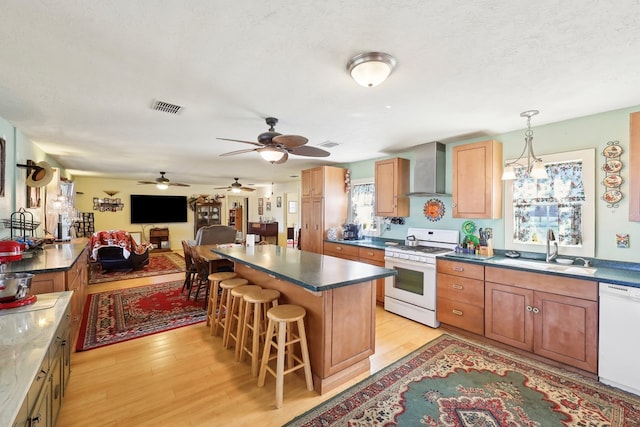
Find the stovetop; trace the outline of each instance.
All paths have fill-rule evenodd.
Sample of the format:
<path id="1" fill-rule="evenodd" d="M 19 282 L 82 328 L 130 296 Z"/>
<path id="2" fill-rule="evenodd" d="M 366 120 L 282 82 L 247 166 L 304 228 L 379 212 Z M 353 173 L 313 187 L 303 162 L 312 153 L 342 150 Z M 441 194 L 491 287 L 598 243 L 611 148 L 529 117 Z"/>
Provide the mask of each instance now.
<path id="1" fill-rule="evenodd" d="M 431 254 L 436 255 L 451 252 L 452 250 L 451 248 L 432 246 L 413 246 L 399 245 L 391 248 L 387 248 L 388 251 L 393 252 L 403 252 L 414 253 Z"/>

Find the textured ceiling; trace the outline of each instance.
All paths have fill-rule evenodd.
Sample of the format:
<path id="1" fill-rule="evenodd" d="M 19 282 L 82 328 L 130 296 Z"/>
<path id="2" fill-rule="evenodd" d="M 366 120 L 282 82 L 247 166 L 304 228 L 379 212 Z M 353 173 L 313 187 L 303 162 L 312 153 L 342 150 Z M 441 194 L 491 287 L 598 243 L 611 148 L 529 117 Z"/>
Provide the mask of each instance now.
<path id="1" fill-rule="evenodd" d="M 640 3 L 636 0 L 604 1 L 473 1 L 450 0 L 254 1 L 62 0 L 58 1 L 3 0 L 0 33 L 0 114 L 73 174 L 139 180 L 153 180 L 162 169 L 174 181 L 195 184 L 227 185 L 236 175 L 245 184 L 287 180 L 304 168 L 324 162 L 346 162 L 379 157 L 430 141 L 461 139 L 471 135 L 496 134 L 526 127 L 520 111 L 539 109 L 532 126 L 640 104 Z M 327 141 L 340 143 L 326 160 L 292 156 L 286 164 L 270 166 L 255 153 L 220 158 L 221 153 L 253 147 L 246 144 L 216 140 L 220 137 L 255 141 L 258 134 L 267 130 L 264 117 L 279 117 L 277 132 L 307 136 L 312 147 Z M 357 86 L 344 69 L 349 58 L 364 51 L 386 51 L 397 58 L 398 66 L 386 83 L 370 89 Z M 150 109 L 155 99 L 185 106 L 179 115 L 171 115 Z"/>

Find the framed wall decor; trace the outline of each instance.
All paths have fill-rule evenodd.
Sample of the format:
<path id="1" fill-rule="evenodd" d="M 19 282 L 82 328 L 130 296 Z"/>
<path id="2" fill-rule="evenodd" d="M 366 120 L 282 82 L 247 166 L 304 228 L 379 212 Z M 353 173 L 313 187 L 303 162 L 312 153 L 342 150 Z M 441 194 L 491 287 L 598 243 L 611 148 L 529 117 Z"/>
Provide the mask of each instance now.
<path id="1" fill-rule="evenodd" d="M 260 207 L 264 206 L 264 199 L 262 198 L 258 198 L 258 206 Z"/>
<path id="2" fill-rule="evenodd" d="M 5 173 L 6 145 L 6 141 L 2 138 L 0 138 L 0 197 L 5 197 Z"/>
<path id="3" fill-rule="evenodd" d="M 281 208 L 282 206 L 282 197 L 280 196 L 279 195 L 276 199 L 276 206 L 277 208 Z"/>
<path id="4" fill-rule="evenodd" d="M 266 211 L 271 211 L 271 202 L 269 201 L 267 202 L 266 203 Z"/>

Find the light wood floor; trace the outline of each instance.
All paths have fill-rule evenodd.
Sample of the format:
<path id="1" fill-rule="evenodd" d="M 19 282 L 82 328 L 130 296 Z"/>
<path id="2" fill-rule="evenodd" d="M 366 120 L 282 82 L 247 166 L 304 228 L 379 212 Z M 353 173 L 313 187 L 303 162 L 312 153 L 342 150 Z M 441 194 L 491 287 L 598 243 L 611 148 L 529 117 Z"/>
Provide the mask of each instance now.
<path id="1" fill-rule="evenodd" d="M 58 421 L 58 427 L 93 426 L 108 427 L 137 426 L 279 426 L 368 376 L 364 374 L 341 387 L 321 396 L 314 391 L 307 391 L 303 377 L 292 375 L 285 376 L 284 405 L 281 409 L 274 409 L 275 383 L 273 377 L 268 376 L 264 388 L 257 387 L 257 378 L 252 376 L 248 364 L 235 361 L 233 351 L 222 348 L 220 337 L 210 337 L 207 327 L 202 323 L 72 355 L 72 373 Z M 376 352 L 370 359 L 372 373 L 381 369 L 440 335 L 442 332 L 389 313 L 378 307 L 376 314 Z M 183 273 L 88 286 L 90 293 L 183 279 Z"/>

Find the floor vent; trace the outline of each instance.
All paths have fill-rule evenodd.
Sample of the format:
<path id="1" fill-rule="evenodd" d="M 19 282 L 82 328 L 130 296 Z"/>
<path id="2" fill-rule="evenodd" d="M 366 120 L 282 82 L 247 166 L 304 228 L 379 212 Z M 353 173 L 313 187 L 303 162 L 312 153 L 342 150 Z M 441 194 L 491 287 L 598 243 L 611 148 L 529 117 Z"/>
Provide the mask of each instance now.
<path id="1" fill-rule="evenodd" d="M 154 101 L 152 107 L 152 109 L 159 111 L 168 113 L 173 114 L 177 114 L 181 112 L 183 108 L 182 106 L 177 105 L 161 101 L 155 100 Z"/>

